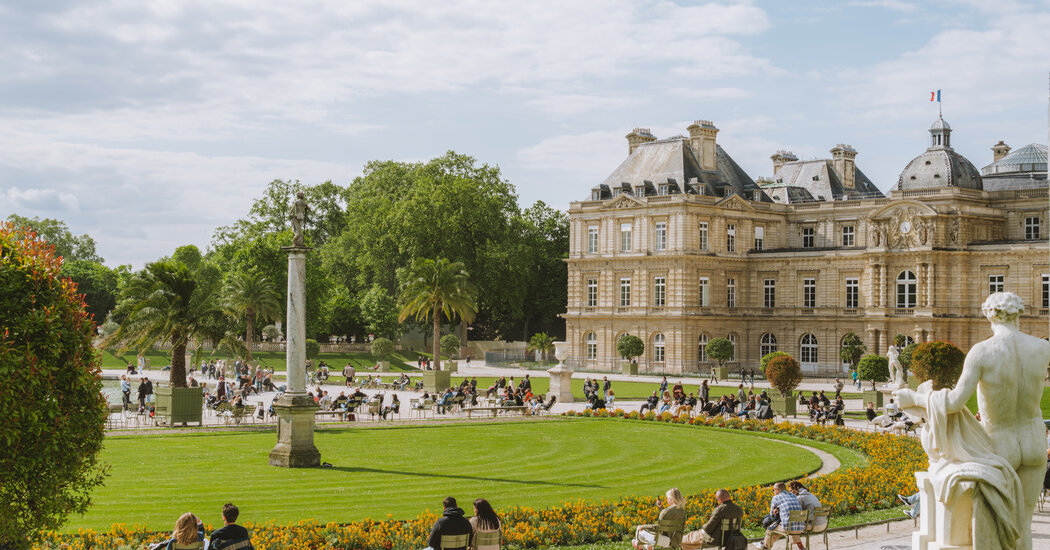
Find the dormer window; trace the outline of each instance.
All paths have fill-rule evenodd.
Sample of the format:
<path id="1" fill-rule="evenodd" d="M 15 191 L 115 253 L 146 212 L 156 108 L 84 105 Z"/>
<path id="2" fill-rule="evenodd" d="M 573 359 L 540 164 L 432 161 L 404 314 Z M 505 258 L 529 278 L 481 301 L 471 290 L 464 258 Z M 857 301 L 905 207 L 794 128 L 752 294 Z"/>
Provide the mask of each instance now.
<path id="1" fill-rule="evenodd" d="M 938 174 L 934 174 L 934 176 L 932 176 L 936 179 L 939 179 L 941 176 Z"/>
<path id="2" fill-rule="evenodd" d="M 819 175 L 815 175 L 812 177 L 812 181 L 819 181 Z"/>
<path id="3" fill-rule="evenodd" d="M 669 195 L 670 193 L 670 188 L 669 184 L 660 184 L 658 190 L 658 194 L 661 195 Z"/>
<path id="4" fill-rule="evenodd" d="M 592 200 L 600 200 L 601 198 L 601 194 L 599 190 L 592 190 L 591 199 Z"/>
<path id="5" fill-rule="evenodd" d="M 931 165 L 931 161 L 927 160 L 925 161 L 925 165 Z"/>

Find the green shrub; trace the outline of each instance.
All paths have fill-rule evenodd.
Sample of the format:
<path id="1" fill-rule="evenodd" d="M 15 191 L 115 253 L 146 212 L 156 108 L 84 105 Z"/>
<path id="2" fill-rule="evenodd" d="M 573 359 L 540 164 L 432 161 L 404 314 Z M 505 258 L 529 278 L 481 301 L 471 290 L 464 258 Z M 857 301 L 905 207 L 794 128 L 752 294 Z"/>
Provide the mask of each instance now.
<path id="1" fill-rule="evenodd" d="M 449 357 L 450 358 L 457 354 L 461 346 L 459 338 L 453 334 L 448 334 L 441 337 L 439 346 L 441 354 Z"/>
<path id="2" fill-rule="evenodd" d="M 858 377 L 863 380 L 872 382 L 872 391 L 876 390 L 875 382 L 888 382 L 890 374 L 888 364 L 888 358 L 874 354 L 864 355 L 858 365 Z"/>
<path id="3" fill-rule="evenodd" d="M 954 387 L 961 374 L 965 357 L 964 352 L 953 344 L 943 341 L 921 343 L 915 348 L 910 358 L 912 372 L 918 377 L 920 381 L 932 380 L 934 390 Z"/>
<path id="4" fill-rule="evenodd" d="M 313 359 L 318 357 L 320 352 L 320 344 L 314 339 L 307 339 L 305 343 L 305 351 L 307 359 Z"/>
<path id="5" fill-rule="evenodd" d="M 907 372 L 911 370 L 911 363 L 914 351 L 917 348 L 918 344 L 914 342 L 904 347 L 899 353 L 898 360 Z"/>
<path id="6" fill-rule="evenodd" d="M 798 386 L 802 381 L 803 377 L 799 364 L 793 357 L 785 353 L 772 358 L 767 364 L 764 371 L 765 376 L 771 385 L 779 391 L 782 396 L 789 396 L 792 390 Z"/>
<path id="7" fill-rule="evenodd" d="M 624 334 L 617 342 L 617 351 L 622 358 L 629 361 L 642 355 L 645 349 L 645 344 L 639 337 L 629 334 Z"/>
<path id="8" fill-rule="evenodd" d="M 96 331 L 75 283 L 60 277 L 61 259 L 54 255 L 54 247 L 23 231 L 15 230 L 11 224 L 0 224 L 0 380 L 4 380 L 0 396 L 0 441 L 4 441 L 0 459 L 0 548 L 19 550 L 40 539 L 43 530 L 60 528 L 69 514 L 83 514 L 89 506 L 91 490 L 104 482 L 104 471 L 97 461 L 109 408 L 101 393 L 100 362 L 92 343 Z"/>
<path id="9" fill-rule="evenodd" d="M 840 359 L 844 362 L 850 365 L 850 370 L 855 370 L 860 360 L 866 351 L 866 347 L 858 335 L 853 332 L 848 332 L 842 339 L 840 351 Z"/>
<path id="10" fill-rule="evenodd" d="M 764 373 L 769 362 L 773 359 L 777 357 L 784 356 L 789 356 L 789 354 L 785 352 L 781 351 L 774 351 L 762 357 L 760 361 L 760 370 Z"/>
<path id="11" fill-rule="evenodd" d="M 381 337 L 375 339 L 371 344 L 370 348 L 372 355 L 380 358 L 380 360 L 387 361 L 389 357 L 394 351 L 394 344 L 391 340 Z"/>
<path id="12" fill-rule="evenodd" d="M 724 366 L 725 362 L 733 357 L 735 352 L 734 346 L 732 342 L 726 338 L 714 338 L 708 342 L 705 351 L 708 357 L 717 360 L 720 367 Z"/>

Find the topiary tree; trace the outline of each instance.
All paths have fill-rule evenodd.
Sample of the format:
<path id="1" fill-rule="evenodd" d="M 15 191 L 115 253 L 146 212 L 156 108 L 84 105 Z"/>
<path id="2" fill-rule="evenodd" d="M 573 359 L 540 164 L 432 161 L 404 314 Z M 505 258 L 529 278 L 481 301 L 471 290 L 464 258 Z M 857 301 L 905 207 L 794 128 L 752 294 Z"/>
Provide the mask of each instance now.
<path id="1" fill-rule="evenodd" d="M 777 389 L 783 397 L 790 396 L 792 390 L 800 384 L 803 378 L 802 372 L 798 362 L 788 354 L 784 354 L 773 357 L 769 360 L 764 370 L 765 377 L 770 382 L 771 386 Z"/>
<path id="2" fill-rule="evenodd" d="M 381 337 L 375 339 L 371 344 L 370 350 L 372 354 L 383 361 L 387 361 L 389 357 L 394 351 L 395 346 L 393 342 L 386 338 Z"/>
<path id="3" fill-rule="evenodd" d="M 448 334 L 440 338 L 440 352 L 450 358 L 457 354 L 461 345 L 459 338 L 453 334 Z"/>
<path id="4" fill-rule="evenodd" d="M 912 371 L 921 381 L 931 380 L 934 390 L 945 388 L 953 388 L 957 382 L 961 374 L 965 357 L 964 352 L 953 344 L 943 341 L 919 343 L 911 355 L 910 360 Z"/>
<path id="5" fill-rule="evenodd" d="M 624 334 L 617 342 L 617 353 L 625 360 L 630 361 L 644 353 L 645 345 L 641 338 L 630 334 Z"/>
<path id="6" fill-rule="evenodd" d="M 274 324 L 270 324 L 265 326 L 261 331 L 263 336 L 271 341 L 276 341 L 281 335 L 281 331 Z"/>
<path id="7" fill-rule="evenodd" d="M 866 347 L 858 335 L 853 332 L 849 332 L 842 338 L 842 346 L 840 350 L 840 359 L 844 362 L 850 364 L 850 370 L 856 370 L 858 364 L 862 357 L 866 351 Z"/>
<path id="8" fill-rule="evenodd" d="M 710 340 L 705 349 L 707 356 L 717 360 L 720 367 L 724 367 L 725 362 L 734 357 L 735 350 L 733 343 L 726 338 L 715 338 Z"/>
<path id="9" fill-rule="evenodd" d="M 875 382 L 887 382 L 890 376 L 888 358 L 874 354 L 870 354 L 862 357 L 858 365 L 858 377 L 863 380 L 872 382 L 872 391 L 876 391 Z"/>
<path id="10" fill-rule="evenodd" d="M 313 359 L 317 358 L 320 352 L 320 344 L 314 339 L 307 339 L 305 343 L 305 354 L 308 359 Z"/>
<path id="11" fill-rule="evenodd" d="M 101 450 L 108 407 L 101 393 L 100 362 L 92 343 L 96 329 L 74 282 L 60 277 L 61 259 L 54 254 L 54 248 L 38 239 L 35 234 L 16 229 L 10 224 L 0 224 L 0 379 L 4 380 L 0 395 L 0 441 L 4 441 L 0 457 L 0 549 L 23 550 L 39 540 L 43 530 L 58 530 L 69 514 L 83 514 L 90 504 L 91 491 L 103 483 L 105 473 L 97 458 Z"/>
<path id="12" fill-rule="evenodd" d="M 777 357 L 784 356 L 789 356 L 789 354 L 785 352 L 781 351 L 774 351 L 762 357 L 760 361 L 760 370 L 764 373 L 768 365 L 769 361 Z"/>
<path id="13" fill-rule="evenodd" d="M 898 359 L 906 373 L 910 372 L 913 354 L 918 345 L 918 344 L 914 342 L 904 347 L 900 352 Z"/>

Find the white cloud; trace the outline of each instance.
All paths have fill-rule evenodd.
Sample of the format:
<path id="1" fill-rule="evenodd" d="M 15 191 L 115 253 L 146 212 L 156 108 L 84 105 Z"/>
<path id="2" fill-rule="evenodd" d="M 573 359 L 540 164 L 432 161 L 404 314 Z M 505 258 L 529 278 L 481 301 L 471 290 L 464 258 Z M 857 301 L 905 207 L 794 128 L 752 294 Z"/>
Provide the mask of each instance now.
<path id="1" fill-rule="evenodd" d="M 57 211 L 71 213 L 80 210 L 79 200 L 74 195 L 53 189 L 22 189 L 15 186 L 7 188 L 0 187 L 0 203 L 8 206 L 12 212 L 21 211 L 36 213 L 45 213 L 50 214 Z"/>
<path id="2" fill-rule="evenodd" d="M 647 100 L 630 97 L 620 97 L 573 93 L 553 93 L 541 90 L 516 89 L 520 93 L 528 98 L 523 100 L 523 104 L 550 116 L 559 118 L 581 114 L 597 110 L 606 111 L 616 109 L 636 108 Z"/>
<path id="3" fill-rule="evenodd" d="M 667 94 L 675 96 L 701 100 L 723 100 L 744 99 L 754 96 L 754 93 L 746 89 L 731 87 L 717 87 L 713 88 L 697 87 L 693 88 L 681 87 L 676 87 L 667 90 Z"/>
<path id="4" fill-rule="evenodd" d="M 856 1 L 848 3 L 847 6 L 866 7 L 876 7 L 888 9 L 893 11 L 906 12 L 913 12 L 918 7 L 914 4 L 900 0 L 864 0 L 862 1 Z"/>

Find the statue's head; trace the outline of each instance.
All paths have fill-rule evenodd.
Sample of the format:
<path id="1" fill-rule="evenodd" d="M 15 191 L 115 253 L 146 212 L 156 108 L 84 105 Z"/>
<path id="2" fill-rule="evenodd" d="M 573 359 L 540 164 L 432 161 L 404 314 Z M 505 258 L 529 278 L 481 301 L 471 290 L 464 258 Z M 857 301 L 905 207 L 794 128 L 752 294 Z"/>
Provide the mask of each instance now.
<path id="1" fill-rule="evenodd" d="M 994 323 L 1008 323 L 1016 321 L 1017 319 L 1024 310 L 1023 302 L 1020 297 L 1013 293 L 1009 292 L 998 292 L 992 294 L 987 298 L 982 306 L 982 312 L 988 320 Z"/>
<path id="2" fill-rule="evenodd" d="M 305 197 L 305 196 L 304 192 L 298 192 L 296 196 L 300 199 L 304 199 Z"/>

